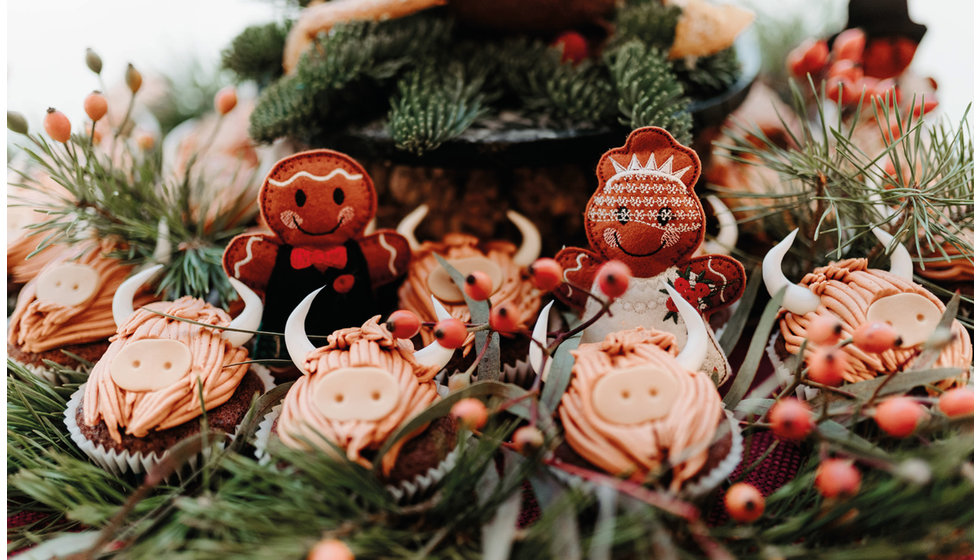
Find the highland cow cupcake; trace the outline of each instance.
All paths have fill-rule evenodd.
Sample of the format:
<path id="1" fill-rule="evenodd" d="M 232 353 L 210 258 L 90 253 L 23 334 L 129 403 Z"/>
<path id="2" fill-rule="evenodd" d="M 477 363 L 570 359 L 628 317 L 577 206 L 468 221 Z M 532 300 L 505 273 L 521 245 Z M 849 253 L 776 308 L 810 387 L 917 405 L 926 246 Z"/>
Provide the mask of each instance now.
<path id="1" fill-rule="evenodd" d="M 105 353 L 94 366 L 87 381 L 70 399 L 64 419 L 74 442 L 95 462 L 115 474 L 147 471 L 164 458 L 168 449 L 181 440 L 200 432 L 202 408 L 206 411 L 208 428 L 234 434 L 255 398 L 273 387 L 271 376 L 257 366 L 249 367 L 247 350 L 243 346 L 251 335 L 247 331 L 257 329 L 261 315 L 261 300 L 244 285 L 232 280 L 246 307 L 234 321 L 222 310 L 196 298 L 184 297 L 172 302 L 156 302 L 133 311 L 133 296 L 137 289 L 161 268 L 157 265 L 134 276 L 119 287 L 112 305 L 119 327 Z"/>

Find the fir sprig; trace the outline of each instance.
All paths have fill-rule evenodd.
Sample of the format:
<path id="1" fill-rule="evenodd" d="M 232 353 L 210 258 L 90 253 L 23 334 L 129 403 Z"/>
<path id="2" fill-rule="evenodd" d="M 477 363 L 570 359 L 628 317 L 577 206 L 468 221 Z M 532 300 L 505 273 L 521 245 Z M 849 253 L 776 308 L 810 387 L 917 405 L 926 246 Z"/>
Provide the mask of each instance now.
<path id="1" fill-rule="evenodd" d="M 682 8 L 675 4 L 666 4 L 655 1 L 632 1 L 627 3 L 616 12 L 615 20 L 615 33 L 610 42 L 614 46 L 633 40 L 638 40 L 647 45 L 663 49 L 669 49 L 674 40 L 676 26 L 682 12 Z"/>
<path id="2" fill-rule="evenodd" d="M 292 22 L 287 21 L 282 23 L 276 22 L 248 27 L 240 33 L 222 53 L 222 66 L 234 72 L 240 81 L 252 80 L 263 87 L 282 75 L 282 57 L 286 37 Z"/>
<path id="3" fill-rule="evenodd" d="M 741 70 L 741 66 L 736 49 L 731 47 L 714 54 L 694 59 L 683 58 L 673 61 L 673 67 L 678 77 L 684 85 L 686 94 L 695 97 L 707 97 L 722 92 L 738 80 Z"/>

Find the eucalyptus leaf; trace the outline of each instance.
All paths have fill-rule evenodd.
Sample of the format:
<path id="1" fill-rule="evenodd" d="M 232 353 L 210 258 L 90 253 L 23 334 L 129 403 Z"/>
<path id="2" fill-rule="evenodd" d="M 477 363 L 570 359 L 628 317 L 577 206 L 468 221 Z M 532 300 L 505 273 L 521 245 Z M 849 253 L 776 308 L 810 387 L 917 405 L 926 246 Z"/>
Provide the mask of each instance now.
<path id="1" fill-rule="evenodd" d="M 770 332 L 774 324 L 782 303 L 786 290 L 785 286 L 779 290 L 767 304 L 761 316 L 757 327 L 753 335 L 747 352 L 743 362 L 736 375 L 730 388 L 723 401 L 727 409 L 733 409 L 747 392 L 756 374 L 768 340 Z"/>
<path id="2" fill-rule="evenodd" d="M 924 386 L 963 374 L 963 368 L 937 368 L 933 369 L 901 372 L 894 375 L 884 388 L 878 393 L 879 397 L 892 394 L 903 394 L 917 387 Z M 840 386 L 840 390 L 853 394 L 858 401 L 867 401 L 888 378 L 887 376 L 880 376 L 873 379 Z M 811 400 L 811 406 L 818 407 L 823 404 L 824 397 L 821 393 Z"/>
<path id="3" fill-rule="evenodd" d="M 726 324 L 725 329 L 719 341 L 722 350 L 726 356 L 730 356 L 742 334 L 746 323 L 751 315 L 762 278 L 762 267 L 755 267 L 752 271 L 745 289 L 734 312 Z"/>
<path id="4" fill-rule="evenodd" d="M 889 455 L 884 451 L 872 443 L 859 436 L 839 423 L 832 420 L 826 420 L 817 425 L 817 430 L 824 439 L 845 447 L 854 452 L 863 454 L 878 459 L 888 459 Z"/>
<path id="5" fill-rule="evenodd" d="M 557 512 L 555 523 L 555 537 L 550 541 L 551 551 L 551 557 L 566 560 L 580 560 L 582 556 L 580 545 L 579 525 L 574 512 L 571 508 L 564 508 Z M 562 486 L 552 477 L 542 472 L 538 472 L 529 477 L 529 481 L 540 506 L 543 511 L 555 507 L 568 490 Z"/>
<path id="6" fill-rule="evenodd" d="M 548 380 L 543 386 L 541 398 L 542 405 L 547 411 L 552 412 L 556 409 L 570 381 L 572 368 L 574 364 L 574 357 L 570 354 L 573 350 L 577 349 L 582 340 L 582 332 L 566 340 L 556 349 L 548 376 Z"/>
<path id="7" fill-rule="evenodd" d="M 475 348 L 482 349 L 485 344 L 488 336 L 492 337 L 483 358 L 477 368 L 477 379 L 481 381 L 487 380 L 494 381 L 499 379 L 501 369 L 500 358 L 499 334 L 484 330 L 475 333 Z M 478 302 L 467 295 L 465 288 L 465 279 L 462 274 L 440 255 L 433 253 L 433 255 L 439 263 L 448 273 L 462 294 L 469 310 L 472 323 L 483 324 L 489 323 L 490 306 L 487 301 Z"/>

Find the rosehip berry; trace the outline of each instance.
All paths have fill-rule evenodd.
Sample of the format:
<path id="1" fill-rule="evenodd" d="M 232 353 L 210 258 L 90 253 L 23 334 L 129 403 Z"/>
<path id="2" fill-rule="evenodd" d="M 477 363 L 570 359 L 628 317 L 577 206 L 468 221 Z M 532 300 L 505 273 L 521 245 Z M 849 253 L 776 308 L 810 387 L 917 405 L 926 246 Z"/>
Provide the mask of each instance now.
<path id="1" fill-rule="evenodd" d="M 557 287 L 562 283 L 562 267 L 556 260 L 549 258 L 540 258 L 530 265 L 529 272 L 533 283 L 537 289 L 544 291 L 550 291 Z"/>
<path id="2" fill-rule="evenodd" d="M 834 344 L 840 337 L 843 331 L 843 325 L 839 319 L 835 316 L 817 315 L 809 324 L 806 331 L 806 337 L 811 344 L 822 345 Z"/>
<path id="3" fill-rule="evenodd" d="M 838 78 L 853 84 L 859 83 L 864 76 L 861 68 L 852 61 L 848 60 L 838 60 L 832 64 L 827 74 L 831 80 Z"/>
<path id="4" fill-rule="evenodd" d="M 449 377 L 447 385 L 451 393 L 463 389 L 471 384 L 471 379 L 470 375 L 463 372 L 459 372 Z"/>
<path id="5" fill-rule="evenodd" d="M 142 74 L 129 62 L 125 74 L 125 81 L 131 92 L 135 94 L 141 88 L 142 82 Z"/>
<path id="6" fill-rule="evenodd" d="M 866 322 L 860 325 L 853 333 L 853 342 L 856 347 L 866 352 L 875 354 L 879 354 L 887 350 L 899 347 L 902 343 L 902 338 L 892 326 L 884 322 L 876 321 L 874 322 Z"/>
<path id="7" fill-rule="evenodd" d="M 611 260 L 602 265 L 597 272 L 599 288 L 608 298 L 616 298 L 624 294 L 628 289 L 631 276 L 631 272 L 628 266 L 622 262 L 617 260 Z"/>
<path id="8" fill-rule="evenodd" d="M 467 336 L 467 331 L 463 322 L 455 318 L 447 318 L 436 323 L 434 331 L 434 335 L 441 346 L 451 349 L 455 349 L 462 346 Z"/>
<path id="9" fill-rule="evenodd" d="M 828 80 L 827 95 L 827 99 L 833 102 L 839 102 L 844 106 L 853 106 L 857 104 L 861 98 L 861 92 L 856 87 L 853 82 L 839 78 L 832 78 Z"/>
<path id="10" fill-rule="evenodd" d="M 764 512 L 765 503 L 764 498 L 757 488 L 742 481 L 731 486 L 726 492 L 724 500 L 726 510 L 733 520 L 739 523 L 751 523 L 757 520 Z"/>
<path id="11" fill-rule="evenodd" d="M 411 338 L 417 334 L 421 327 L 421 320 L 417 314 L 408 310 L 401 309 L 392 313 L 389 317 L 386 324 L 387 329 L 392 333 L 394 337 L 401 339 L 407 339 Z"/>
<path id="12" fill-rule="evenodd" d="M 513 435 L 513 442 L 519 452 L 526 455 L 534 453 L 544 445 L 544 437 L 542 432 L 537 428 L 533 426 L 523 426 L 515 431 Z"/>
<path id="13" fill-rule="evenodd" d="M 803 440 L 811 433 L 815 426 L 811 409 L 807 404 L 794 398 L 785 398 L 777 402 L 770 411 L 770 419 L 773 431 L 779 438 L 794 441 Z"/>
<path id="14" fill-rule="evenodd" d="M 790 52 L 787 58 L 788 67 L 791 74 L 802 79 L 808 74 L 817 74 L 827 64 L 829 51 L 826 41 L 820 40 L 818 41 L 811 38 L 806 40 Z"/>
<path id="15" fill-rule="evenodd" d="M 504 335 L 511 335 L 519 329 L 517 314 L 513 307 L 507 304 L 502 304 L 492 308 L 489 320 L 490 326 L 493 330 Z"/>
<path id="16" fill-rule="evenodd" d="M 326 539 L 317 543 L 310 551 L 306 560 L 354 560 L 355 556 L 348 546 L 342 541 L 335 539 Z"/>
<path id="17" fill-rule="evenodd" d="M 89 118 L 94 122 L 99 120 L 106 115 L 108 108 L 106 99 L 101 93 L 94 91 L 84 99 L 84 109 Z"/>
<path id="18" fill-rule="evenodd" d="M 563 33 L 556 38 L 552 45 L 561 48 L 562 52 L 561 58 L 562 62 L 571 62 L 576 64 L 588 57 L 588 45 L 584 37 L 580 34 L 574 31 L 569 31 Z"/>
<path id="19" fill-rule="evenodd" d="M 806 361 L 808 378 L 818 383 L 831 386 L 839 385 L 844 379 L 843 374 L 847 365 L 845 352 L 834 346 L 821 346 L 814 349 Z"/>
<path id="20" fill-rule="evenodd" d="M 451 416 L 457 419 L 465 429 L 476 430 L 480 429 L 486 424 L 488 417 L 488 412 L 484 403 L 477 399 L 473 398 L 464 398 L 453 405 L 450 412 Z"/>
<path id="21" fill-rule="evenodd" d="M 831 52 L 836 60 L 847 60 L 855 62 L 860 62 L 863 58 L 866 40 L 865 32 L 858 28 L 845 29 L 835 39 Z"/>
<path id="22" fill-rule="evenodd" d="M 925 409 L 912 399 L 904 396 L 887 398 L 877 405 L 874 414 L 875 421 L 882 430 L 894 437 L 906 437 L 912 434 L 920 421 L 925 415 Z"/>
<path id="23" fill-rule="evenodd" d="M 974 408 L 974 398 L 973 389 L 969 387 L 960 387 L 946 392 L 939 398 L 938 405 L 940 410 L 949 417 L 958 417 L 973 414 Z"/>
<path id="24" fill-rule="evenodd" d="M 49 136 L 54 140 L 65 144 L 70 139 L 71 131 L 71 125 L 69 120 L 62 112 L 58 111 L 53 108 L 49 108 L 43 122 L 44 129 Z"/>
<path id="25" fill-rule="evenodd" d="M 466 276 L 464 289 L 468 297 L 476 301 L 483 301 L 489 298 L 492 292 L 492 280 L 489 275 L 479 270 L 475 270 Z"/>
<path id="26" fill-rule="evenodd" d="M 221 115 L 225 115 L 234 109 L 237 104 L 237 94 L 235 88 L 231 86 L 222 89 L 216 93 L 214 100 L 215 110 Z"/>
<path id="27" fill-rule="evenodd" d="M 841 459 L 827 459 L 818 466 L 815 481 L 815 487 L 824 497 L 829 498 L 856 494 L 860 487 L 861 479 L 860 473 L 851 460 Z"/>

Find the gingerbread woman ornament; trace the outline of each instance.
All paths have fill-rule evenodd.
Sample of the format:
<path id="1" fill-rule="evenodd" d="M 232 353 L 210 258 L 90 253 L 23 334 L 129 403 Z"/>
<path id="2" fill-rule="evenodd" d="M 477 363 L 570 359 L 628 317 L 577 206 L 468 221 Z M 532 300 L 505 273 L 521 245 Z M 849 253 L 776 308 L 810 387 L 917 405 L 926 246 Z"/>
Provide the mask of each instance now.
<path id="1" fill-rule="evenodd" d="M 564 281 L 599 294 L 595 276 L 598 266 L 609 260 L 620 260 L 629 266 L 634 277 L 627 292 L 612 304 L 612 316 L 605 315 L 583 333 L 583 342 L 598 342 L 611 332 L 639 327 L 654 328 L 674 334 L 682 346 L 686 342 L 687 328 L 663 286 L 669 284 L 703 315 L 719 310 L 735 302 L 743 293 L 746 277 L 742 265 L 732 257 L 711 254 L 692 257 L 705 238 L 705 213 L 694 191 L 701 169 L 700 159 L 693 150 L 680 144 L 665 130 L 653 126 L 632 131 L 623 147 L 610 150 L 602 156 L 597 167 L 598 188 L 586 206 L 585 223 L 591 249 L 573 247 L 562 249 L 556 257 L 563 268 Z M 708 355 L 701 369 L 721 385 L 730 375 L 731 369 L 715 338 L 711 334 Z M 560 299 L 584 310 L 584 316 L 590 317 L 599 312 L 600 303 L 564 285 L 555 295 Z"/>
<path id="2" fill-rule="evenodd" d="M 322 288 L 306 318 L 307 333 L 326 336 L 338 329 L 358 325 L 380 312 L 374 296 L 375 289 L 396 280 L 406 272 L 411 253 L 408 241 L 394 230 L 381 230 L 365 236 L 365 229 L 376 213 L 377 197 L 372 181 L 361 165 L 347 155 L 329 150 L 313 150 L 292 155 L 277 162 L 267 176 L 258 194 L 261 215 L 273 233 L 246 233 L 234 238 L 224 252 L 223 265 L 227 275 L 238 279 L 263 296 L 265 301 L 262 330 L 282 333 L 289 314 L 309 292 Z M 256 353 L 263 357 L 289 358 L 281 339 L 260 339 Z"/>

